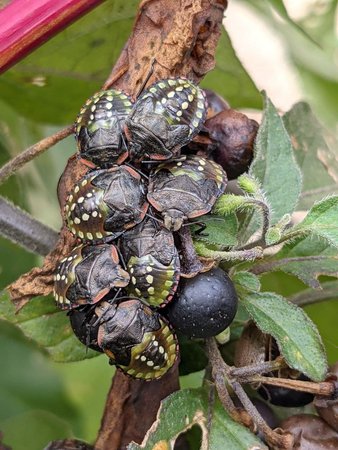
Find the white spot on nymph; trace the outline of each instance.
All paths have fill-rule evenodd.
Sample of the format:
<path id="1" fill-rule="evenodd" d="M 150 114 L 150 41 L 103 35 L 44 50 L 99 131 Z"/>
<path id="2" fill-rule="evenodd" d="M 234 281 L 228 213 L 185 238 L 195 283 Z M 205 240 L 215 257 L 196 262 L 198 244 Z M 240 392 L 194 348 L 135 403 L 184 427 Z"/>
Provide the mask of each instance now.
<path id="1" fill-rule="evenodd" d="M 188 102 L 183 102 L 181 106 L 183 110 L 187 109 L 189 106 Z"/>
<path id="2" fill-rule="evenodd" d="M 184 91 L 182 90 L 184 89 L 183 86 L 178 86 L 178 88 L 177 86 L 175 90 L 178 92 Z"/>
<path id="3" fill-rule="evenodd" d="M 176 81 L 172 79 L 168 79 L 167 81 L 169 86 L 173 86 L 176 85 Z"/>
<path id="4" fill-rule="evenodd" d="M 159 346 L 159 352 L 160 354 L 164 354 L 164 347 L 163 346 Z"/>
<path id="5" fill-rule="evenodd" d="M 161 103 L 164 104 L 168 101 L 167 100 L 165 97 L 161 99 Z"/>
<path id="6" fill-rule="evenodd" d="M 159 345 L 158 341 L 154 340 L 153 344 L 154 346 L 158 346 Z"/>
<path id="7" fill-rule="evenodd" d="M 91 107 L 91 111 L 94 112 L 96 109 L 96 105 L 95 104 Z"/>
<path id="8" fill-rule="evenodd" d="M 176 112 L 176 116 L 181 117 L 183 113 L 180 109 L 179 111 Z"/>
<path id="9" fill-rule="evenodd" d="M 71 195 L 69 196 L 67 201 L 70 203 L 73 201 L 73 195 Z"/>
<path id="10" fill-rule="evenodd" d="M 175 96 L 175 92 L 174 91 L 170 91 L 167 95 L 168 98 L 173 98 Z"/>
<path id="11" fill-rule="evenodd" d="M 200 120 L 203 116 L 202 112 L 198 111 L 196 113 L 196 118 L 197 116 Z"/>
<path id="12" fill-rule="evenodd" d="M 71 211 L 75 211 L 74 210 L 76 206 L 75 202 L 73 205 L 72 203 L 71 210 Z"/>
<path id="13" fill-rule="evenodd" d="M 76 185 L 74 189 L 75 194 L 76 193 L 79 192 L 79 188 L 80 189 L 78 185 Z"/>
<path id="14" fill-rule="evenodd" d="M 146 366 L 153 367 L 154 366 L 154 362 L 149 360 L 149 362 L 148 360 L 146 364 L 148 365 Z"/>
<path id="15" fill-rule="evenodd" d="M 135 360 L 138 360 L 140 357 L 140 355 L 137 355 L 135 358 Z"/>
<path id="16" fill-rule="evenodd" d="M 138 293 L 136 294 L 140 296 L 141 295 L 141 291 L 137 288 L 135 288 L 135 292 Z"/>
<path id="17" fill-rule="evenodd" d="M 94 120 L 94 115 L 92 113 L 90 116 L 91 121 L 92 120 Z"/>
<path id="18" fill-rule="evenodd" d="M 94 210 L 92 213 L 93 218 L 94 217 L 97 217 L 98 213 L 98 211 Z"/>
<path id="19" fill-rule="evenodd" d="M 192 102 L 194 98 L 195 97 L 191 94 L 188 95 L 188 99 L 191 103 Z"/>
<path id="20" fill-rule="evenodd" d="M 199 164 L 203 166 L 206 165 L 206 161 L 202 159 L 200 159 L 199 162 Z"/>
<path id="21" fill-rule="evenodd" d="M 203 110 L 205 109 L 205 107 L 204 103 L 199 101 L 197 104 L 197 107 Z"/>
<path id="22" fill-rule="evenodd" d="M 147 275 L 146 277 L 146 281 L 150 284 L 152 284 L 154 280 L 153 276 L 151 275 Z"/>
<path id="23" fill-rule="evenodd" d="M 93 237 L 92 233 L 88 232 L 87 231 L 86 235 L 88 239 L 92 240 L 93 238 Z"/>
<path id="24" fill-rule="evenodd" d="M 81 220 L 77 217 L 75 217 L 74 222 L 76 224 L 80 224 L 81 222 Z"/>
<path id="25" fill-rule="evenodd" d="M 200 171 L 204 171 L 204 168 L 202 166 L 198 166 L 198 170 Z"/>
<path id="26" fill-rule="evenodd" d="M 106 97 L 107 101 L 112 102 L 113 100 L 113 96 L 108 96 Z"/>
<path id="27" fill-rule="evenodd" d="M 105 106 L 105 108 L 109 110 L 110 109 L 111 109 L 113 105 L 111 104 L 113 103 L 108 102 Z"/>
<path id="28" fill-rule="evenodd" d="M 84 237 L 84 233 L 81 231 L 80 232 L 79 230 L 78 235 L 82 240 Z"/>
<path id="29" fill-rule="evenodd" d="M 78 204 L 83 203 L 84 199 L 84 197 L 82 196 L 78 198 L 77 203 L 80 203 Z"/>
<path id="30" fill-rule="evenodd" d="M 56 279 L 58 282 L 61 278 L 60 274 L 57 274 Z"/>
<path id="31" fill-rule="evenodd" d="M 109 110 L 106 114 L 108 118 L 112 117 L 113 115 L 114 114 L 110 111 Z"/>
<path id="32" fill-rule="evenodd" d="M 155 292 L 154 286 L 153 288 L 152 286 L 147 289 L 147 290 L 150 295 L 153 295 Z"/>
<path id="33" fill-rule="evenodd" d="M 133 284 L 134 284 L 135 286 L 137 281 L 135 277 L 132 277 L 131 279 Z"/>
<path id="34" fill-rule="evenodd" d="M 153 93 L 157 92 L 157 88 L 153 87 L 148 90 L 152 93 Z"/>
<path id="35" fill-rule="evenodd" d="M 102 233 L 98 232 L 96 232 L 96 236 L 98 239 L 102 239 L 103 237 Z"/>
<path id="36" fill-rule="evenodd" d="M 90 217 L 87 213 L 84 213 L 82 216 L 82 220 L 84 221 L 88 221 Z"/>
<path id="37" fill-rule="evenodd" d="M 65 280 L 66 278 L 65 274 L 64 276 L 63 274 L 61 277 L 61 280 Z"/>
<path id="38" fill-rule="evenodd" d="M 192 121 L 192 124 L 196 129 L 199 125 L 199 121 L 195 119 Z"/>
<path id="39" fill-rule="evenodd" d="M 86 197 L 89 198 L 93 196 L 94 195 L 90 192 L 86 194 Z"/>
<path id="40" fill-rule="evenodd" d="M 152 272 L 152 267 L 151 266 L 147 266 L 146 268 L 147 272 Z"/>
<path id="41" fill-rule="evenodd" d="M 140 358 L 142 362 L 143 360 L 143 362 L 146 361 L 146 358 L 143 354 Z"/>
<path id="42" fill-rule="evenodd" d="M 183 163 L 182 162 L 178 162 L 177 165 L 178 166 L 182 166 Z"/>

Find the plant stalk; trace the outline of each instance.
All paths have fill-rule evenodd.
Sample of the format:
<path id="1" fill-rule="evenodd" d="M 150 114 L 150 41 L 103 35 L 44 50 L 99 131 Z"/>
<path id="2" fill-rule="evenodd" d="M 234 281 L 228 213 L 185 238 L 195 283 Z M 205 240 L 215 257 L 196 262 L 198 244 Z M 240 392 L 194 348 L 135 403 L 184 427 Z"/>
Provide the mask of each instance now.
<path id="1" fill-rule="evenodd" d="M 97 6 L 102 4 L 103 0 L 28 0 L 13 0 L 0 10 L 0 73 L 5 71 L 70 24 Z"/>

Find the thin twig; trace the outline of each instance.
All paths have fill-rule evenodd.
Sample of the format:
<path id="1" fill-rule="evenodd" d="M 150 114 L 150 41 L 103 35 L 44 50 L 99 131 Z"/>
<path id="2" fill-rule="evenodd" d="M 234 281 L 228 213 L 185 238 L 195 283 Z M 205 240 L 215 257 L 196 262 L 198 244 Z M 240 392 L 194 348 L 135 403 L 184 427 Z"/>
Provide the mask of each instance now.
<path id="1" fill-rule="evenodd" d="M 31 216 L 2 197 L 0 197 L 0 235 L 23 247 L 29 251 L 45 257 L 55 245 L 58 238 L 58 233 L 35 219 Z"/>
<path id="2" fill-rule="evenodd" d="M 232 261 L 236 260 L 243 261 L 247 261 L 254 260 L 263 256 L 263 249 L 260 247 L 256 247 L 249 250 L 244 250 L 222 251 L 212 250 L 207 247 L 202 241 L 195 242 L 195 247 L 198 254 L 204 257 L 212 259 L 216 261 Z"/>
<path id="3" fill-rule="evenodd" d="M 288 449 L 292 448 L 293 439 L 290 434 L 280 434 L 269 427 L 249 398 L 239 382 L 232 377 L 232 368 L 225 363 L 220 353 L 214 338 L 209 338 L 206 342 L 206 346 L 208 354 L 209 362 L 211 364 L 216 387 L 218 393 L 221 401 L 225 408 L 228 409 L 229 399 L 228 401 L 229 394 L 227 391 L 225 384 L 225 379 L 232 388 L 245 409 L 252 419 L 254 423 L 262 432 L 269 443 L 277 448 Z M 237 411 L 235 415 L 232 410 L 232 404 L 229 412 L 234 420 L 243 422 Z"/>
<path id="4" fill-rule="evenodd" d="M 64 128 L 50 136 L 46 137 L 35 144 L 29 147 L 25 150 L 9 161 L 0 169 L 0 185 L 8 178 L 27 163 L 60 141 L 72 134 L 73 130 L 73 126 L 69 126 Z"/>
<path id="5" fill-rule="evenodd" d="M 234 378 L 238 379 L 241 378 L 245 379 L 252 376 L 261 374 L 275 371 L 283 368 L 288 367 L 286 363 L 282 357 L 278 357 L 276 360 L 272 361 L 264 362 L 260 364 L 250 366 L 240 367 L 232 367 L 230 370 L 230 375 Z"/>
<path id="6" fill-rule="evenodd" d="M 319 255 L 315 256 L 316 255 L 312 256 L 294 257 L 280 259 L 278 260 L 273 260 L 262 263 L 254 266 L 250 270 L 253 274 L 258 275 L 278 269 L 279 267 L 290 263 L 301 262 L 316 261 L 320 261 L 328 258 L 327 256 L 323 256 Z M 338 258 L 337 261 L 338 263 Z"/>
<path id="7" fill-rule="evenodd" d="M 332 281 L 326 282 L 321 284 L 322 290 L 307 289 L 295 294 L 287 299 L 291 301 L 291 302 L 299 306 L 303 306 L 333 299 L 336 299 L 338 295 L 338 281 Z"/>
<path id="8" fill-rule="evenodd" d="M 323 382 L 317 383 L 309 381 L 295 380 L 291 379 L 283 378 L 268 377 L 259 375 L 255 375 L 251 377 L 250 382 L 266 384 L 295 390 L 305 392 L 311 393 L 315 395 L 326 396 L 331 396 L 335 391 L 335 386 L 333 382 Z"/>

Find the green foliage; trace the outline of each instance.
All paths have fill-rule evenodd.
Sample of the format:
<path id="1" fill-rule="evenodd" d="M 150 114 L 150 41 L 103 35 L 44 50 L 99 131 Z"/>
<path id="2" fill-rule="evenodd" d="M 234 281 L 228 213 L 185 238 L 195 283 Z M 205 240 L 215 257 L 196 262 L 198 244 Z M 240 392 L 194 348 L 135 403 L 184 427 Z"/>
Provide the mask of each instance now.
<path id="1" fill-rule="evenodd" d="M 321 199 L 330 193 L 338 194 L 338 164 L 335 155 L 338 139 L 322 127 L 308 103 L 300 102 L 281 118 L 271 101 L 265 96 L 264 116 L 255 146 L 255 158 L 248 175 L 242 176 L 238 183 L 244 192 L 242 196 L 227 193 L 220 198 L 213 211 L 218 215 L 206 219 L 206 229 L 194 237 L 202 253 L 223 250 L 224 268 L 229 269 L 241 301 L 238 314 L 231 328 L 231 341 L 237 338 L 249 314 L 263 331 L 273 335 L 288 363 L 315 380 L 323 379 L 326 369 L 325 352 L 315 325 L 300 308 L 287 301 L 284 296 L 301 292 L 304 284 L 282 273 L 270 273 L 277 270 L 296 277 L 312 288 L 319 288 L 319 275 L 337 276 L 338 196 Z M 0 428 L 5 434 L 5 442 L 17 450 L 42 448 L 50 439 L 74 436 L 94 440 L 112 372 L 105 357 L 89 359 L 98 354 L 87 350 L 73 335 L 65 312 L 57 311 L 51 298 L 36 298 L 17 315 L 5 291 L 0 298 L 0 350 L 3 366 L 0 376 L 2 406 Z M 137 2 L 108 1 L 55 37 L 0 78 L 0 164 L 60 126 L 72 122 L 86 98 L 99 89 L 119 54 L 130 32 Z M 321 23 L 309 33 L 305 23 L 294 23 L 281 1 L 258 0 L 249 2 L 278 31 L 282 33 L 314 108 L 328 124 L 336 124 L 338 71 L 324 45 L 333 29 L 332 14 L 326 14 Z M 55 227 L 59 226 L 59 212 L 55 192 L 57 180 L 69 155 L 76 150 L 72 137 L 23 171 L 23 176 L 11 178 L 1 189 L 1 193 Z M 168 442 L 193 425 L 200 428 L 204 439 L 209 418 L 208 391 L 197 389 L 175 393 L 164 402 L 158 421 L 143 448 L 152 448 L 157 442 Z M 216 68 L 208 74 L 202 84 L 224 96 L 233 107 L 261 108 L 261 96 L 233 50 L 228 36 L 224 31 L 218 47 Z M 210 449 L 224 448 L 224 441 L 231 449 L 266 448 L 256 437 L 231 420 L 217 400 L 213 407 L 209 441 Z M 180 337 L 182 363 L 180 369 L 184 387 L 199 386 L 202 382 L 204 368 L 207 362 L 200 343 Z M 38 262 L 36 257 L 1 240 L 0 264 L 2 288 Z M 306 307 L 306 311 L 319 327 L 332 361 L 337 360 L 337 351 L 332 343 L 337 341 L 336 304 L 328 302 Z M 250 262 L 250 253 L 240 256 L 253 233 L 259 234 L 260 245 L 272 246 L 281 241 L 286 243 L 276 255 L 264 255 L 262 260 Z M 300 224 L 288 229 L 288 218 L 296 208 L 312 209 Z M 262 210 L 253 200 L 262 201 L 270 211 L 267 235 L 262 236 Z M 264 267 L 269 271 L 270 285 L 249 271 Z M 232 360 L 231 342 L 222 348 L 225 358 Z M 47 364 L 46 354 L 56 361 L 79 363 L 65 365 Z M 265 290 L 284 290 L 283 296 Z M 130 444 L 129 450 L 139 449 L 140 445 Z"/>
<path id="2" fill-rule="evenodd" d="M 283 117 L 284 124 L 291 138 L 298 164 L 302 171 L 303 177 L 303 189 L 298 208 L 301 209 L 308 209 L 317 201 L 327 194 L 338 193 L 337 180 L 338 182 L 338 162 L 336 158 L 337 139 L 334 135 L 324 128 L 312 111 L 310 105 L 304 102 L 299 102 L 292 107 Z"/>
<path id="3" fill-rule="evenodd" d="M 192 227 L 192 232 L 195 233 L 195 239 L 211 244 L 219 246 L 223 248 L 236 246 L 237 242 L 238 222 L 236 216 L 233 214 L 228 214 L 225 218 L 220 216 L 211 216 L 203 221 L 206 227 L 200 232 L 198 231 L 200 227 L 196 226 Z"/>
<path id="4" fill-rule="evenodd" d="M 158 447 L 162 444 L 163 448 L 172 448 L 171 445 L 176 439 L 178 435 L 197 424 L 202 430 L 202 448 L 207 448 L 211 450 L 218 450 L 224 447 L 224 443 L 233 450 L 242 450 L 250 448 L 254 448 L 258 450 L 264 450 L 268 448 L 244 427 L 233 421 L 225 411 L 219 401 L 215 401 L 210 412 L 210 405 L 208 397 L 208 391 L 204 389 L 189 389 L 172 394 L 163 401 L 158 418 L 142 446 L 132 443 L 126 448 L 129 450 L 152 450 Z M 207 426 L 210 431 L 207 436 Z"/>
<path id="5" fill-rule="evenodd" d="M 65 362 L 78 361 L 87 358 L 93 357 L 98 355 L 98 353 L 84 347 L 75 336 L 70 326 L 66 313 L 56 308 L 54 299 L 46 297 L 38 297 L 34 299 L 18 314 L 15 313 L 15 308 L 6 290 L 0 296 L 0 317 L 16 325 L 24 334 L 28 338 L 34 341 L 48 352 L 55 362 Z"/>
<path id="6" fill-rule="evenodd" d="M 338 228 L 337 224 L 338 218 L 338 196 L 333 196 L 318 202 L 312 207 L 303 221 L 287 233 L 286 232 L 285 238 L 291 237 L 293 235 L 312 235 L 324 239 L 327 243 L 336 248 L 338 248 Z"/>
<path id="7" fill-rule="evenodd" d="M 296 162 L 290 138 L 276 109 L 270 100 L 265 95 L 265 106 L 263 119 L 256 139 L 254 160 L 250 167 L 249 173 L 261 182 L 261 186 L 264 191 L 272 212 L 271 223 L 274 224 L 280 220 L 285 214 L 293 212 L 297 204 L 301 189 L 301 174 Z"/>
<path id="8" fill-rule="evenodd" d="M 311 379 L 315 381 L 322 381 L 325 377 L 327 369 L 327 362 L 323 345 L 319 334 L 314 324 L 301 309 L 290 303 L 282 297 L 273 293 L 265 292 L 260 293 L 252 293 L 242 297 L 241 300 L 251 317 L 262 331 L 273 336 L 276 340 L 281 353 L 285 358 L 288 364 L 292 367 L 304 373 Z"/>

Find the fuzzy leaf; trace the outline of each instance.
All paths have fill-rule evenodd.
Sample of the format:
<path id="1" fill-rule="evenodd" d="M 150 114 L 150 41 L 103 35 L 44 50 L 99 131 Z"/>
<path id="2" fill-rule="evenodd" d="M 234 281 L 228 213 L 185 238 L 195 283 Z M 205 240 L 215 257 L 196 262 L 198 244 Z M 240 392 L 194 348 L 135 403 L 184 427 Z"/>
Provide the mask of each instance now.
<path id="1" fill-rule="evenodd" d="M 199 233 L 198 232 L 199 226 L 192 226 L 192 232 L 195 233 L 195 239 L 200 240 L 209 244 L 217 245 L 223 247 L 234 247 L 237 243 L 238 220 L 234 214 L 230 214 L 225 217 L 215 216 L 209 216 L 201 220 L 207 227 Z"/>
<path id="2" fill-rule="evenodd" d="M 294 148 L 297 161 L 302 170 L 303 178 L 303 190 L 299 205 L 299 209 L 309 209 L 312 205 L 326 194 L 338 193 L 338 162 L 336 158 L 336 154 L 333 149 L 337 147 L 337 139 L 326 130 L 318 120 L 307 103 L 303 102 L 299 102 L 292 107 L 283 117 L 284 124 L 290 136 Z"/>
<path id="3" fill-rule="evenodd" d="M 309 212 L 302 222 L 287 233 L 286 236 L 296 233 L 307 235 L 311 234 L 323 239 L 332 246 L 338 248 L 338 196 L 332 196 L 316 203 Z"/>
<path id="4" fill-rule="evenodd" d="M 266 266 L 266 271 L 275 271 L 279 270 L 297 277 L 309 286 L 315 289 L 322 288 L 317 278 L 321 275 L 325 275 L 338 277 L 338 253 L 337 249 L 332 247 L 322 240 L 311 237 L 306 238 L 286 244 L 280 252 L 276 255 L 279 259 L 268 262 Z"/>
<path id="5" fill-rule="evenodd" d="M 48 352 L 54 361 L 61 362 L 70 362 L 77 361 L 93 357 L 100 354 L 87 348 L 75 337 L 70 325 L 66 312 L 57 309 L 52 298 L 46 297 L 39 297 L 32 300 L 17 314 L 15 314 L 15 307 L 11 301 L 7 291 L 3 291 L 0 295 L 0 319 L 8 321 L 14 324 L 23 332 L 25 336 L 33 340 L 41 347 Z"/>
<path id="6" fill-rule="evenodd" d="M 208 392 L 202 388 L 177 391 L 162 401 L 157 419 L 152 426 L 146 435 L 144 440 L 141 445 L 134 443 L 128 445 L 127 450 L 166 450 L 172 448 L 175 441 L 178 435 L 196 425 L 200 426 L 202 433 L 202 438 L 201 449 L 218 450 L 223 449 L 226 442 L 226 447 L 232 450 L 243 450 L 251 448 L 258 450 L 264 450 L 268 448 L 255 436 L 243 426 L 233 421 L 218 401 L 216 401 L 211 414 L 208 398 Z M 209 424 L 209 433 L 207 428 Z"/>
<path id="7" fill-rule="evenodd" d="M 255 145 L 255 156 L 252 164 L 250 168 L 249 174 L 257 178 L 261 183 L 262 187 L 266 194 L 267 199 L 272 209 L 271 223 L 274 224 L 285 214 L 294 212 L 301 190 L 301 173 L 295 159 L 293 150 L 289 136 L 285 128 L 282 120 L 273 104 L 266 95 L 264 95 L 265 103 L 264 115 L 263 120 L 258 132 Z"/>
<path id="8" fill-rule="evenodd" d="M 248 292 L 259 292 L 261 287 L 261 285 L 258 277 L 253 274 L 249 272 L 244 271 L 240 271 L 236 273 L 235 273 L 232 279 L 236 287 L 236 291 L 240 290 L 240 289 L 245 291 Z"/>
<path id="9" fill-rule="evenodd" d="M 259 328 L 265 333 L 271 334 L 276 340 L 281 353 L 291 367 L 304 373 L 311 379 L 315 381 L 322 381 L 325 377 L 327 370 L 327 361 L 325 351 L 320 336 L 316 327 L 302 309 L 289 302 L 282 296 L 268 292 L 247 294 L 241 298 L 242 302 L 250 316 L 256 323 Z"/>

